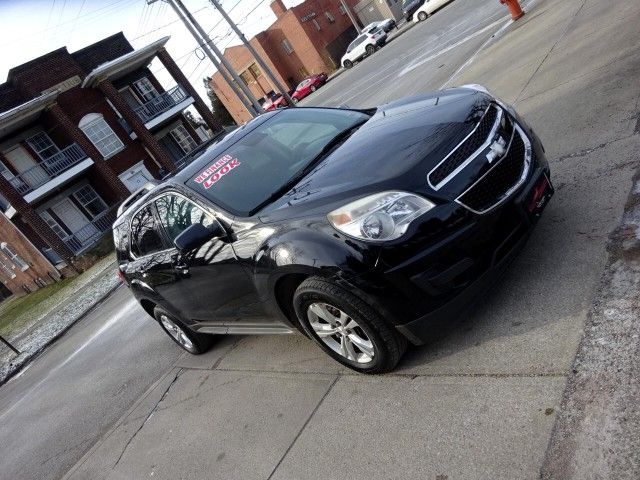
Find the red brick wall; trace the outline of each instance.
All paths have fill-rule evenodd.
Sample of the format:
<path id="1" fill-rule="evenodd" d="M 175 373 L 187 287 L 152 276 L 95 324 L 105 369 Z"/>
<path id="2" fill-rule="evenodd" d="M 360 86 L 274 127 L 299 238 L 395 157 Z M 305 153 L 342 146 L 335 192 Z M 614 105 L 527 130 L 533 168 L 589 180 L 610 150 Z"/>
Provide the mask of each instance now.
<path id="1" fill-rule="evenodd" d="M 352 26 L 349 17 L 339 12 L 340 0 L 308 0 L 303 3 L 280 14 L 278 18 L 268 29 L 251 39 L 251 43 L 285 86 L 289 87 L 292 80 L 295 85 L 309 75 L 323 72 L 332 72 L 336 67 L 325 47 Z M 212 87 L 237 122 L 242 123 L 247 121 L 252 117 L 218 72 L 212 76 Z M 235 46 L 225 50 L 225 56 L 239 74 L 253 62 L 253 58 L 244 46 Z M 274 89 L 263 71 L 257 81 L 248 86 L 257 99 L 264 97 L 266 92 Z M 281 44 L 286 37 L 294 50 L 288 55 Z M 330 24 L 325 13 L 329 12 L 335 21 Z M 348 4 L 352 7 L 360 0 L 347 0 Z M 317 21 L 320 27 L 318 32 L 313 20 Z M 312 16 L 315 12 L 315 16 L 302 22 L 301 19 Z"/>
<path id="2" fill-rule="evenodd" d="M 19 295 L 26 292 L 21 286 L 25 285 L 31 290 L 35 290 L 39 288 L 38 284 L 33 280 L 40 279 L 47 283 L 52 283 L 53 279 L 50 277 L 59 278 L 59 274 L 55 269 L 35 247 L 29 243 L 13 224 L 4 215 L 0 213 L 0 243 L 6 242 L 12 250 L 20 256 L 30 267 L 24 272 L 9 261 L 5 255 L 1 252 L 2 260 L 5 264 L 16 267 L 12 270 L 16 276 L 13 280 L 7 276 L 3 270 L 0 270 L 0 281 L 13 293 Z"/>

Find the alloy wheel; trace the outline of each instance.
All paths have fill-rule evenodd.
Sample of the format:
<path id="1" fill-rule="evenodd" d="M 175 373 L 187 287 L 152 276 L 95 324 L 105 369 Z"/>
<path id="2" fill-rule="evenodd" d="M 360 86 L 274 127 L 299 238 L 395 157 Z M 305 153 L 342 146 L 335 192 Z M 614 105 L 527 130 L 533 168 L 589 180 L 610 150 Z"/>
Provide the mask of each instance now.
<path id="1" fill-rule="evenodd" d="M 309 323 L 315 333 L 326 346 L 346 359 L 361 364 L 366 364 L 372 362 L 375 356 L 375 348 L 372 341 L 357 322 L 342 310 L 330 304 L 315 302 L 308 306 L 307 313 Z"/>
<path id="2" fill-rule="evenodd" d="M 160 319 L 162 324 L 168 333 L 185 349 L 189 351 L 194 351 L 195 347 L 193 343 L 184 332 L 181 327 L 174 322 L 166 315 L 161 315 Z"/>

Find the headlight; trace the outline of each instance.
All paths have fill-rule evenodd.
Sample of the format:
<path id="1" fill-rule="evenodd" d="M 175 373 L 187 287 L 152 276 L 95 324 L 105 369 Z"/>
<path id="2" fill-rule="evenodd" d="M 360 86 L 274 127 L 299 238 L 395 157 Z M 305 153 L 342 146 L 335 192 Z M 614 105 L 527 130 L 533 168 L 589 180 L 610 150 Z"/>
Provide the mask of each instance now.
<path id="1" fill-rule="evenodd" d="M 432 202 L 420 196 L 405 192 L 397 192 L 393 191 L 371 195 L 348 204 L 331 212 L 327 216 L 330 223 L 338 230 L 350 236 L 364 240 L 377 241 L 385 241 L 397 239 L 403 235 L 412 221 L 435 206 Z"/>

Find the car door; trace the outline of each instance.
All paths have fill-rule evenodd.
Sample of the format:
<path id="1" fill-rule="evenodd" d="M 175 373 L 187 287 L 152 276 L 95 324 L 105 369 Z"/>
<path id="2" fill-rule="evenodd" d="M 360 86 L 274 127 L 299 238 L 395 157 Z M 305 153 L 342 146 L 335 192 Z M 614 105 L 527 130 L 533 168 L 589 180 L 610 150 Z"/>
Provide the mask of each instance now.
<path id="1" fill-rule="evenodd" d="M 255 307 L 259 299 L 250 277 L 238 261 L 232 247 L 232 238 L 228 233 L 230 221 L 224 218 L 222 214 L 195 202 L 179 192 L 169 192 L 155 199 L 154 203 L 157 211 L 160 224 L 169 242 L 173 242 L 185 229 L 198 222 L 207 227 L 218 221 L 227 234 L 222 238 L 213 238 L 195 251 L 187 252 L 179 252 L 174 246 L 169 250 L 161 268 L 167 276 L 172 275 L 176 278 L 171 288 L 173 301 L 183 316 L 197 326 L 200 331 L 219 333 L 221 327 L 237 326 L 244 322 L 263 324 L 270 321 L 261 313 L 262 309 Z"/>

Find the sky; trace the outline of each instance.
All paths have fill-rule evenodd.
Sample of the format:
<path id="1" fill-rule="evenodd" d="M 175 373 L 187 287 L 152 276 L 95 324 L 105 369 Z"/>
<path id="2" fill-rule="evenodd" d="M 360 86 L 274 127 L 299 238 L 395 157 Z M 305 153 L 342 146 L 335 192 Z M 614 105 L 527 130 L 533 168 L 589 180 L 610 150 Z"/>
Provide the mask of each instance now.
<path id="1" fill-rule="evenodd" d="M 135 49 L 140 48 L 164 36 L 171 36 L 166 48 L 205 101 L 209 105 L 202 80 L 203 76 L 209 76 L 216 71 L 210 61 L 196 48 L 197 44 L 170 6 L 161 0 L 148 5 L 145 0 L 0 0 L 0 83 L 5 82 L 9 69 L 63 46 L 72 52 L 113 34 L 122 31 Z M 276 19 L 269 6 L 271 0 L 220 0 L 223 7 L 238 24 L 247 39 L 269 26 Z M 210 35 L 220 49 L 241 43 L 208 0 L 182 0 L 185 5 Z M 172 87 L 175 82 L 157 59 L 149 67 L 165 87 Z M 285 5 L 289 7 L 299 4 L 303 0 L 284 0 Z"/>

